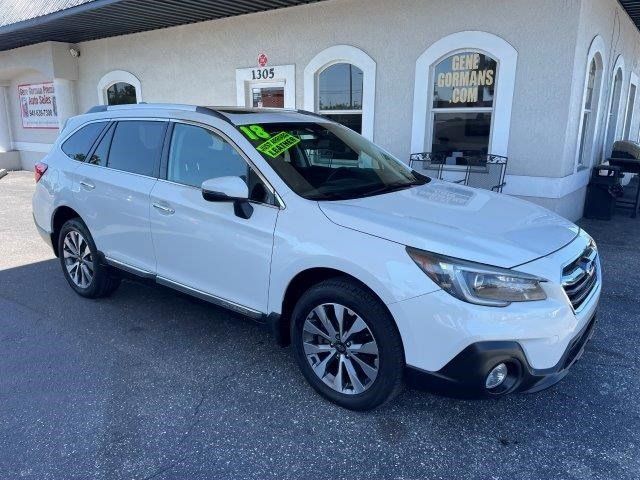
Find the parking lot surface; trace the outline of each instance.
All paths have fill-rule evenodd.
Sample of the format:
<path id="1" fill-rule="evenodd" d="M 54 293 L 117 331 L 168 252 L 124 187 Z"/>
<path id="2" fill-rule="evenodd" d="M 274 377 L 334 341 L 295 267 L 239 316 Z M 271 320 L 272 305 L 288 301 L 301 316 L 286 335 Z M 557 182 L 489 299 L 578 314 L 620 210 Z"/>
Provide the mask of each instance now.
<path id="1" fill-rule="evenodd" d="M 612 222 L 582 222 L 597 240 L 603 261 L 605 284 L 595 335 L 582 358 L 560 384 L 544 392 L 485 401 L 461 401 L 406 389 L 392 404 L 368 413 L 354 413 L 325 402 L 306 384 L 289 351 L 275 346 L 265 328 L 228 312 L 160 287 L 125 280 L 113 297 L 96 301 L 80 298 L 66 285 L 57 260 L 39 237 L 32 222 L 30 200 L 34 185 L 31 173 L 13 172 L 0 181 L 0 479 L 137 479 L 274 478 L 521 479 L 640 479 L 640 221 L 619 216 Z"/>

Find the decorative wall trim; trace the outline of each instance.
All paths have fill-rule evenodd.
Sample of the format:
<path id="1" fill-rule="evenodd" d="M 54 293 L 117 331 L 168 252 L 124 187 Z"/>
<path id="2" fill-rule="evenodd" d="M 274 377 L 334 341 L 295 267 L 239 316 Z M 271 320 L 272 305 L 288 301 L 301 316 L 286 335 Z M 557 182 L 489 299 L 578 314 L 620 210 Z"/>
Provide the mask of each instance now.
<path id="1" fill-rule="evenodd" d="M 14 150 L 34 152 L 47 153 L 50 151 L 54 144 L 46 143 L 19 142 L 12 142 L 12 147 Z"/>
<path id="2" fill-rule="evenodd" d="M 128 71 L 118 70 L 114 70 L 104 75 L 100 80 L 97 87 L 98 101 L 99 106 L 107 104 L 106 94 L 106 90 L 115 83 L 124 82 L 134 86 L 136 90 L 136 99 L 138 103 L 143 102 L 141 83 L 137 77 Z"/>
<path id="3" fill-rule="evenodd" d="M 375 93 L 376 71 L 376 62 L 365 52 L 355 47 L 348 45 L 335 45 L 320 52 L 308 63 L 304 70 L 304 109 L 313 112 L 317 111 L 317 92 L 318 88 L 317 81 L 318 74 L 328 67 L 338 63 L 349 63 L 359 68 L 363 73 L 362 135 L 373 141 L 374 131 Z"/>
<path id="4" fill-rule="evenodd" d="M 429 102 L 431 95 L 431 81 L 433 73 L 433 67 L 442 59 L 456 52 L 467 50 L 472 50 L 484 52 L 496 60 L 498 64 L 498 71 L 496 79 L 496 85 L 491 144 L 491 153 L 498 155 L 508 155 L 508 147 L 511 119 L 511 114 L 515 83 L 518 54 L 514 47 L 503 39 L 493 34 L 480 31 L 464 31 L 449 35 L 437 41 L 424 51 L 416 61 L 411 148 L 412 152 L 420 152 L 425 150 L 426 131 L 430 128 L 431 121 L 427 117 L 430 111 Z"/>
<path id="5" fill-rule="evenodd" d="M 503 191 L 507 194 L 530 197 L 558 199 L 570 194 L 586 186 L 589 181 L 591 169 L 585 168 L 573 174 L 563 177 L 540 177 L 532 176 L 506 175 L 506 185 Z"/>

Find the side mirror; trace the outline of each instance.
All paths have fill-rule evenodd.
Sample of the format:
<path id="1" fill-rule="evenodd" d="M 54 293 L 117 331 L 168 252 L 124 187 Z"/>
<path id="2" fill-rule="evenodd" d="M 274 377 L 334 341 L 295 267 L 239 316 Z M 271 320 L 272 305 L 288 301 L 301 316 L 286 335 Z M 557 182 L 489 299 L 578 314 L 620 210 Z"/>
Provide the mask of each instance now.
<path id="1" fill-rule="evenodd" d="M 201 186 L 203 198 L 208 201 L 215 202 L 229 202 L 239 200 L 248 200 L 248 185 L 239 177 L 228 176 L 209 179 L 204 181 Z"/>
<path id="2" fill-rule="evenodd" d="M 214 202 L 233 202 L 236 216 L 246 219 L 250 218 L 253 212 L 253 208 L 248 199 L 249 195 L 247 183 L 239 177 L 228 176 L 209 179 L 204 181 L 201 186 L 202 194 L 203 198 L 207 201 Z"/>

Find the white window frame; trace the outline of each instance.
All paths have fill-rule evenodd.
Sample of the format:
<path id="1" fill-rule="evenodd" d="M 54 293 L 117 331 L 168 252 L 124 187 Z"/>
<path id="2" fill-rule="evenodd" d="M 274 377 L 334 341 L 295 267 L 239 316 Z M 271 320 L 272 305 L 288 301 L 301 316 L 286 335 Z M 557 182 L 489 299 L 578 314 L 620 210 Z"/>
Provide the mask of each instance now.
<path id="1" fill-rule="evenodd" d="M 625 140 L 632 140 L 631 129 L 634 122 L 636 109 L 635 106 L 638 96 L 638 77 L 634 72 L 630 72 L 630 78 L 627 93 L 627 100 L 624 112 L 624 119 L 622 131 L 622 138 Z M 631 98 L 632 87 L 635 87 L 634 98 Z"/>
<path id="2" fill-rule="evenodd" d="M 362 135 L 373 141 L 374 132 L 376 63 L 370 56 L 358 48 L 348 45 L 335 45 L 320 52 L 314 56 L 304 69 L 304 108 L 309 111 L 318 112 L 319 90 L 318 79 L 320 73 L 330 66 L 341 63 L 351 64 L 359 68 L 363 73 L 362 123 Z M 331 114 L 347 113 L 351 114 L 359 112 L 353 110 L 341 111 L 330 111 Z"/>
<path id="3" fill-rule="evenodd" d="M 413 153 L 431 150 L 433 127 L 433 93 L 434 67 L 451 55 L 466 51 L 482 53 L 491 57 L 497 62 L 496 84 L 494 92 L 494 104 L 492 108 L 484 107 L 476 110 L 492 111 L 492 119 L 489 154 L 507 156 L 518 54 L 515 48 L 503 39 L 491 33 L 479 31 L 463 31 L 446 36 L 433 44 L 420 55 L 416 62 L 411 147 Z M 455 109 L 446 109 L 452 113 Z M 465 108 L 460 111 L 471 111 Z"/>
<path id="4" fill-rule="evenodd" d="M 626 92 L 624 91 L 625 79 L 625 66 L 624 57 L 620 54 L 617 58 L 612 73 L 609 90 L 609 95 L 606 112 L 606 120 L 602 145 L 602 161 L 606 160 L 608 144 L 607 143 L 607 138 L 609 133 L 611 117 L 611 109 L 613 106 L 616 78 L 619 71 L 621 72 L 621 76 L 620 97 L 618 101 L 616 120 L 616 125 L 613 126 L 614 130 L 613 138 L 614 142 L 618 134 L 620 123 L 620 111 L 623 105 L 622 99 Z"/>
<path id="5" fill-rule="evenodd" d="M 132 85 L 136 91 L 136 99 L 137 103 L 143 102 L 141 83 L 137 77 L 128 71 L 118 70 L 114 70 L 104 75 L 100 80 L 97 87 L 98 101 L 98 105 L 108 105 L 107 93 L 107 89 L 113 85 L 122 82 Z"/>
<path id="6" fill-rule="evenodd" d="M 606 61 L 604 40 L 598 35 L 592 40 L 587 57 L 585 76 L 579 121 L 576 150 L 574 164 L 574 173 L 585 168 L 590 168 L 595 157 L 596 143 L 598 138 L 603 94 L 603 88 L 605 76 L 605 69 Z M 588 150 L 590 158 L 585 158 L 581 164 L 580 159 L 580 145 L 582 140 L 583 122 L 584 115 L 586 112 L 585 106 L 590 66 L 598 54 L 601 62 L 600 69 L 600 85 L 594 86 L 594 90 L 597 86 L 597 99 L 592 98 L 592 104 L 591 113 L 596 107 L 596 112 L 595 117 L 592 113 L 590 116 L 595 123 L 591 140 L 591 144 Z"/>

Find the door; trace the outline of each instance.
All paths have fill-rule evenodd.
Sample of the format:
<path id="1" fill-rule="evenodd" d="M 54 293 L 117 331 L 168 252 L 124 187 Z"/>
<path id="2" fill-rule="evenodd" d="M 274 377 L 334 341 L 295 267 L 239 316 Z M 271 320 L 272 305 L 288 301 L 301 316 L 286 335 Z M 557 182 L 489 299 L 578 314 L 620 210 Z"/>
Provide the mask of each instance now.
<path id="1" fill-rule="evenodd" d="M 186 287 L 202 294 L 257 312 L 266 312 L 271 258 L 274 230 L 279 209 L 275 205 L 273 194 L 236 148 L 222 135 L 201 126 L 177 122 L 173 127 L 164 178 L 154 185 L 151 195 L 151 229 L 156 253 L 158 281 L 178 287 Z M 248 185 L 254 213 L 247 219 L 236 216 L 233 202 L 210 202 L 203 199 L 200 187 L 204 180 L 225 176 L 240 176 Z"/>
<path id="2" fill-rule="evenodd" d="M 76 173 L 78 180 L 75 196 L 79 212 L 89 228 L 98 249 L 109 259 L 149 273 L 155 272 L 155 258 L 149 224 L 149 198 L 152 187 L 157 181 L 157 174 L 167 123 L 162 121 L 147 121 L 129 120 L 115 123 L 108 128 L 87 160 L 81 165 Z"/>

